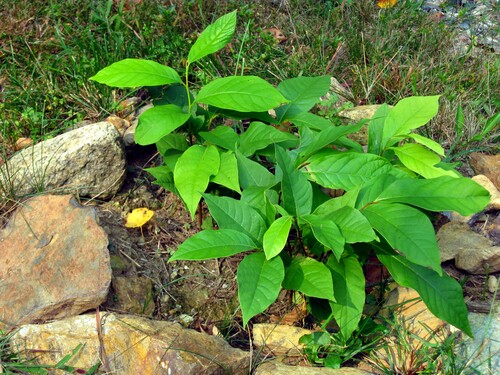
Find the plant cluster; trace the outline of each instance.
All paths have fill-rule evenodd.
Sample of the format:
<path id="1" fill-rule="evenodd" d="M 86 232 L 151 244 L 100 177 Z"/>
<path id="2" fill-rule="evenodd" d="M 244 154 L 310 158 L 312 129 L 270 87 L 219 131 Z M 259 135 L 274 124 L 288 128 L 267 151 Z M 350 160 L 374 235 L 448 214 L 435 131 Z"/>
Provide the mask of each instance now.
<path id="1" fill-rule="evenodd" d="M 330 76 L 300 77 L 284 80 L 276 88 L 257 76 L 231 76 L 215 79 L 197 90 L 192 89 L 189 72 L 193 64 L 225 47 L 234 35 L 236 24 L 236 11 L 221 17 L 203 31 L 190 49 L 182 76 L 172 68 L 149 60 L 127 59 L 115 63 L 97 73 L 91 80 L 118 87 L 162 86 L 163 93 L 140 118 L 135 137 L 139 145 L 156 144 L 164 164 L 148 169 L 158 184 L 180 195 L 193 219 L 203 199 L 219 229 L 201 231 L 181 244 L 169 261 L 213 259 L 246 253 L 237 270 L 238 295 L 244 325 L 274 302 L 282 288 L 302 294 L 306 298 L 309 312 L 320 321 L 327 322 L 335 320 L 339 327 L 338 341 L 345 346 L 361 320 L 365 301 L 365 280 L 361 264 L 373 252 L 400 285 L 415 289 L 432 313 L 471 335 L 471 331 L 460 285 L 442 270 L 433 227 L 429 218 L 431 212 L 453 210 L 465 216 L 480 211 L 489 201 L 489 193 L 473 181 L 462 176 L 441 160 L 445 152 L 439 144 L 412 131 L 428 123 L 438 112 L 438 96 L 412 97 L 401 100 L 393 108 L 383 104 L 369 122 L 367 147 L 349 139 L 347 135 L 358 132 L 366 123 L 339 126 L 309 111 L 330 88 Z M 343 195 L 333 198 L 327 193 L 332 190 L 343 190 Z M 251 119 L 249 126 L 243 126 L 242 119 Z"/>

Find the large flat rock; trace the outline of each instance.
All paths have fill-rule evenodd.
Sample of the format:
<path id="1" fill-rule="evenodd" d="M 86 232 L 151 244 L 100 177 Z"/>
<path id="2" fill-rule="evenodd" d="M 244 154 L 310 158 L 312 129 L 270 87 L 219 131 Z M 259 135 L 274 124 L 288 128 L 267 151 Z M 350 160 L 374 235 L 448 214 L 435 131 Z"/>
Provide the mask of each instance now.
<path id="1" fill-rule="evenodd" d="M 7 225 L 0 233 L 0 255 L 2 259 L 0 263 L 0 328 L 31 322 L 40 322 L 75 315 L 99 306 L 106 298 L 111 279 L 111 272 L 108 248 L 108 236 L 96 222 L 93 209 L 81 207 L 71 195 L 57 196 L 46 195 L 33 198 L 22 203 L 10 219 Z"/>

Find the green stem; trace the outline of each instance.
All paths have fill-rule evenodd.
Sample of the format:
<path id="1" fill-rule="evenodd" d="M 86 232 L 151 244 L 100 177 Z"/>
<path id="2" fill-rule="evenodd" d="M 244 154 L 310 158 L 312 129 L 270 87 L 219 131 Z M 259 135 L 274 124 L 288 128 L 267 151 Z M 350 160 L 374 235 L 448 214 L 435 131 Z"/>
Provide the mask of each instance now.
<path id="1" fill-rule="evenodd" d="M 186 64 L 185 75 L 185 80 L 184 84 L 186 91 L 188 103 L 188 108 L 190 114 L 191 112 L 191 108 L 192 106 L 190 94 L 189 87 L 188 75 L 190 63 L 189 64 L 189 60 Z"/>

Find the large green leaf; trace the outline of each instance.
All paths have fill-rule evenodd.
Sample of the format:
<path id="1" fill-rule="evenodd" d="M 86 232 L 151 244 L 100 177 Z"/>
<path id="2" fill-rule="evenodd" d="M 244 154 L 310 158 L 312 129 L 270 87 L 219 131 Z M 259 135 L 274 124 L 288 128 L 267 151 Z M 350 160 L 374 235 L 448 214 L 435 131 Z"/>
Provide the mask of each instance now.
<path id="1" fill-rule="evenodd" d="M 239 137 L 231 127 L 222 125 L 215 128 L 209 132 L 199 132 L 199 135 L 204 139 L 209 142 L 228 150 L 235 151 L 236 145 L 239 139 Z"/>
<path id="2" fill-rule="evenodd" d="M 300 217 L 301 219 L 308 223 L 311 227 L 311 229 L 316 240 L 326 247 L 332 250 L 336 258 L 340 259 L 344 251 L 345 239 L 339 228 L 333 221 L 317 215 L 311 214 Z"/>
<path id="3" fill-rule="evenodd" d="M 287 241 L 289 233 L 291 228 L 292 222 L 292 217 L 288 216 L 286 217 L 281 217 L 274 221 L 265 233 L 263 237 L 263 247 L 265 255 L 268 260 L 278 255 L 283 249 Z"/>
<path id="4" fill-rule="evenodd" d="M 291 122 L 296 126 L 301 128 L 304 127 L 312 129 L 321 130 L 325 130 L 335 125 L 329 120 L 309 112 L 303 112 L 296 114 L 292 117 L 286 119 Z"/>
<path id="5" fill-rule="evenodd" d="M 275 190 L 271 190 L 267 187 L 254 186 L 250 186 L 245 189 L 242 193 L 241 200 L 247 203 L 251 206 L 257 209 L 262 215 L 265 218 L 266 224 L 270 225 L 275 219 L 276 213 L 276 209 L 270 198 L 274 195 L 278 196 Z M 276 204 L 278 200 L 276 196 L 275 202 Z"/>
<path id="6" fill-rule="evenodd" d="M 345 239 L 345 243 L 368 242 L 379 240 L 372 228 L 371 224 L 360 211 L 350 206 L 345 206 L 337 210 L 324 216 L 325 220 L 332 220 L 340 229 Z"/>
<path id="7" fill-rule="evenodd" d="M 400 100 L 389 113 L 386 118 L 383 128 L 382 149 L 392 144 L 391 138 L 408 134 L 412 130 L 424 125 L 428 122 L 437 114 L 439 105 L 439 96 L 416 96 Z"/>
<path id="8" fill-rule="evenodd" d="M 284 268 L 283 263 L 280 257 L 274 257 L 273 259 L 267 260 L 262 252 L 249 255 L 242 260 L 237 271 L 238 295 L 242 311 L 243 325 L 245 326 L 252 317 L 262 312 L 276 300 L 281 289 L 281 283 L 284 277 Z"/>
<path id="9" fill-rule="evenodd" d="M 437 154 L 443 157 L 445 156 L 444 150 L 442 146 L 438 143 L 431 139 L 415 133 L 410 133 L 412 134 L 408 134 L 408 137 L 413 139 L 415 142 L 420 144 L 435 152 Z"/>
<path id="10" fill-rule="evenodd" d="M 252 250 L 256 248 L 254 241 L 246 235 L 237 230 L 227 229 L 222 229 L 218 230 L 205 230 L 194 235 L 185 240 L 178 248 L 172 257 L 170 257 L 169 262 L 177 260 L 204 260 L 231 256 L 245 251 Z"/>
<path id="11" fill-rule="evenodd" d="M 203 196 L 212 216 L 218 224 L 219 228 L 226 229 L 233 229 L 243 233 L 254 240 L 254 244 L 261 244 L 263 236 L 267 228 L 266 224 L 264 220 L 257 210 L 250 206 L 245 202 L 228 197 L 211 195 L 212 194 L 204 194 Z"/>
<path id="12" fill-rule="evenodd" d="M 386 159 L 372 154 L 365 154 L 350 152 L 336 154 L 320 157 L 311 157 L 306 168 L 310 175 L 312 180 L 324 187 L 349 190 L 361 185 L 379 175 L 388 173 L 393 168 Z"/>
<path id="13" fill-rule="evenodd" d="M 282 204 L 286 211 L 290 214 L 297 217 L 311 213 L 313 196 L 311 183 L 307 179 L 306 175 L 302 172 L 294 168 L 294 159 L 289 151 L 287 151 L 281 147 L 276 146 L 276 157 L 277 163 L 281 170 L 282 174 L 282 179 L 281 183 L 282 189 Z"/>
<path id="14" fill-rule="evenodd" d="M 285 132 L 279 130 L 270 125 L 265 124 L 261 122 L 252 122 L 249 127 L 240 137 L 240 142 L 239 151 L 246 156 L 251 156 L 258 150 L 262 149 L 272 144 L 286 141 L 290 141 L 298 145 L 299 140 L 292 134 Z"/>
<path id="15" fill-rule="evenodd" d="M 158 86 L 176 83 L 182 83 L 182 80 L 175 70 L 169 67 L 150 60 L 132 59 L 125 59 L 112 64 L 101 70 L 90 79 L 109 86 L 120 87 Z"/>
<path id="16" fill-rule="evenodd" d="M 174 177 L 175 185 L 180 195 L 189 211 L 192 219 L 193 218 L 199 202 L 203 193 L 207 187 L 211 176 L 217 174 L 219 170 L 220 158 L 217 148 L 214 146 L 205 147 L 200 145 L 193 145 L 186 151 L 182 155 L 178 160 L 175 166 L 174 173 Z"/>
<path id="17" fill-rule="evenodd" d="M 309 111 L 319 100 L 319 98 L 327 93 L 330 87 L 330 76 L 320 76 L 316 77 L 297 77 L 285 80 L 278 85 L 278 89 L 286 98 L 290 100 L 290 103 L 285 106 L 276 109 L 276 114 L 279 121 L 293 117 L 296 114 Z"/>
<path id="18" fill-rule="evenodd" d="M 170 133 L 159 140 L 156 144 L 158 150 L 162 156 L 166 154 L 168 150 L 177 150 L 183 152 L 189 148 L 185 135 L 177 133 Z"/>
<path id="19" fill-rule="evenodd" d="M 359 209 L 363 208 L 367 205 L 377 200 L 378 197 L 393 183 L 398 179 L 390 174 L 384 174 L 376 177 L 364 185 L 360 188 L 359 193 L 357 197 L 355 207 Z M 413 181 L 417 181 L 419 180 L 413 179 L 407 179 Z"/>
<path id="20" fill-rule="evenodd" d="M 456 211 L 463 215 L 469 215 L 481 211 L 489 202 L 490 196 L 488 191 L 471 179 L 465 178 L 456 178 L 447 176 L 443 176 L 432 179 L 404 179 L 396 180 L 376 197 L 376 201 L 383 202 L 393 202 L 406 203 L 432 211 L 438 211 L 436 212 L 451 210 Z"/>
<path id="21" fill-rule="evenodd" d="M 199 36 L 191 48 L 188 55 L 188 62 L 192 63 L 200 59 L 221 49 L 229 43 L 235 31 L 236 23 L 236 11 L 224 15 L 208 26 Z"/>
<path id="22" fill-rule="evenodd" d="M 238 164 L 238 170 L 240 186 L 244 189 L 251 186 L 268 187 L 272 186 L 276 183 L 275 176 L 270 172 L 266 168 L 260 164 L 247 158 L 241 154 L 237 149 L 236 152 L 236 156 Z"/>
<path id="23" fill-rule="evenodd" d="M 348 339 L 357 327 L 362 315 L 363 309 L 365 302 L 365 279 L 362 267 L 356 257 L 352 256 L 344 257 L 338 260 L 334 257 L 330 256 L 326 264 L 332 273 L 333 286 L 336 303 L 330 303 L 335 320 L 339 326 L 344 340 Z"/>
<path id="24" fill-rule="evenodd" d="M 358 131 L 363 126 L 365 122 L 360 122 L 352 125 L 340 126 L 332 126 L 315 134 L 313 140 L 310 144 L 305 147 L 298 148 L 302 158 L 302 159 L 306 159 L 314 153 L 319 150 L 333 143 L 346 134 L 350 134 Z"/>
<path id="25" fill-rule="evenodd" d="M 426 178 L 433 178 L 443 176 L 453 176 L 458 177 L 456 172 L 451 170 L 446 170 L 435 166 L 441 161 L 439 156 L 433 152 L 418 144 L 414 143 L 407 143 L 402 146 L 389 148 L 394 151 L 403 165 L 412 171 L 421 175 Z"/>
<path id="26" fill-rule="evenodd" d="M 162 105 L 146 110 L 139 118 L 138 125 L 135 134 L 135 140 L 138 145 L 147 145 L 155 143 L 159 141 L 164 137 L 184 124 L 189 119 L 190 115 L 186 113 L 184 113 L 180 107 L 173 105 Z"/>
<path id="27" fill-rule="evenodd" d="M 220 166 L 219 170 L 217 174 L 211 178 L 211 182 L 218 184 L 234 191 L 241 193 L 239 185 L 238 170 L 238 166 L 236 158 L 233 152 L 228 151 L 220 153 Z"/>
<path id="28" fill-rule="evenodd" d="M 398 284 L 414 289 L 418 292 L 424 302 L 432 313 L 439 318 L 444 320 L 460 329 L 470 336 L 472 336 L 472 332 L 469 324 L 467 308 L 465 304 L 461 287 L 458 283 L 444 272 L 440 274 L 428 268 L 414 264 L 404 257 L 389 254 L 381 249 L 375 248 L 377 256 L 380 260 L 387 268 Z"/>
<path id="29" fill-rule="evenodd" d="M 384 103 L 377 110 L 370 121 L 368 128 L 368 152 L 377 155 L 381 155 L 382 151 L 382 147 L 383 129 L 386 118 L 390 111 L 390 109 L 388 105 Z"/>
<path id="30" fill-rule="evenodd" d="M 212 105 L 216 107 L 244 112 L 262 112 L 279 106 L 287 101 L 276 88 L 261 78 L 254 76 L 232 76 L 214 80 L 205 86 L 200 90 L 196 99 L 198 102 Z"/>
<path id="31" fill-rule="evenodd" d="M 286 268 L 285 277 L 283 284 L 284 289 L 299 291 L 310 297 L 315 297 L 334 301 L 333 286 L 331 273 L 327 267 L 322 263 L 308 257 L 295 257 L 292 261 Z"/>
<path id="32" fill-rule="evenodd" d="M 440 255 L 435 236 L 434 228 L 426 215 L 420 211 L 412 207 L 396 203 L 378 203 L 367 206 L 362 212 L 368 219 L 371 225 L 385 238 L 392 248 L 396 249 L 401 253 L 405 255 L 408 260 L 419 265 L 431 268 L 441 274 Z"/>
<path id="33" fill-rule="evenodd" d="M 167 190 L 177 194 L 178 193 L 175 187 L 174 181 L 173 174 L 172 170 L 166 165 L 150 168 L 145 168 L 144 170 L 152 175 L 156 179 L 154 183 L 161 186 Z"/>

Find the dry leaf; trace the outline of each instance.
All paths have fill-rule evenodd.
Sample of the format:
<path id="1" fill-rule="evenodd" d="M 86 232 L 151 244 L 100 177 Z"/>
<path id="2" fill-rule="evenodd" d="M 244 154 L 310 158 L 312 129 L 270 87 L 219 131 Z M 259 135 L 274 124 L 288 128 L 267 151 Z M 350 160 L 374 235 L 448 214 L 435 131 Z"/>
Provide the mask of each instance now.
<path id="1" fill-rule="evenodd" d="M 377 0 L 377 6 L 381 8 L 391 8 L 396 5 L 397 1 L 398 0 Z"/>
<path id="2" fill-rule="evenodd" d="M 16 142 L 14 146 L 14 150 L 17 151 L 18 151 L 27 147 L 33 144 L 33 140 L 31 138 L 27 138 L 21 137 Z"/>
<path id="3" fill-rule="evenodd" d="M 125 227 L 130 228 L 136 228 L 141 227 L 145 224 L 153 217 L 154 213 L 155 212 L 146 208 L 137 208 L 127 215 L 126 224 L 125 222 Z"/>

